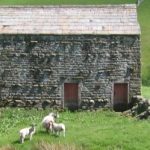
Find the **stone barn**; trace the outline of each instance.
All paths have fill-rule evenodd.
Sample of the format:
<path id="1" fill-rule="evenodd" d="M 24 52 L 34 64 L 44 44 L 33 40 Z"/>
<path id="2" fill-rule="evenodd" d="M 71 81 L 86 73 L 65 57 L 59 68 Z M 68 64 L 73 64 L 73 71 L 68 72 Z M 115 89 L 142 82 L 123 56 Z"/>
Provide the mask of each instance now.
<path id="1" fill-rule="evenodd" d="M 141 79 L 140 48 L 140 28 L 137 19 L 137 12 L 136 5 L 131 4 L 129 5 L 111 5 L 89 6 L 1 6 L 0 9 L 0 107 L 12 106 L 13 107 L 31 107 L 44 108 L 48 107 L 76 109 L 80 108 L 85 109 L 107 107 L 113 108 L 118 111 L 126 110 L 132 102 L 132 97 L 140 94 Z"/>

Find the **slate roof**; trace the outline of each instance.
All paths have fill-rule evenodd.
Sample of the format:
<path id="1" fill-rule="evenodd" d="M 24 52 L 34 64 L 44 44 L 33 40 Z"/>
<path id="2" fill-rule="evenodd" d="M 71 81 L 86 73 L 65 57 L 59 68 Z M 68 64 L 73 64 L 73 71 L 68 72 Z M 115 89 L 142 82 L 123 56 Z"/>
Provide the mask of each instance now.
<path id="1" fill-rule="evenodd" d="M 137 19 L 137 14 L 136 5 L 132 4 L 128 4 L 124 5 L 95 5 L 89 6 L 91 5 L 67 6 L 62 5 L 58 6 L 0 6 L 0 34 L 140 34 L 140 28 Z"/>

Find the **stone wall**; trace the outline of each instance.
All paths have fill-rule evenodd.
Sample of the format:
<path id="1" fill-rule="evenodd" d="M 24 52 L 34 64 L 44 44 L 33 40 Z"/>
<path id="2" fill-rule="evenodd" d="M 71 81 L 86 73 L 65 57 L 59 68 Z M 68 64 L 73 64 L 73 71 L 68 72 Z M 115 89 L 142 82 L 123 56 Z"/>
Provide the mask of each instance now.
<path id="1" fill-rule="evenodd" d="M 53 107 L 62 106 L 63 102 L 63 85 L 67 82 L 76 82 L 80 84 L 81 100 L 80 104 L 86 107 L 93 107 L 93 103 L 91 104 L 91 100 L 95 100 L 94 107 L 100 107 L 106 105 L 111 107 L 112 87 L 113 83 L 118 82 L 125 82 L 129 83 L 129 99 L 134 95 L 139 95 L 140 93 L 141 80 L 140 73 L 140 37 L 137 35 L 125 35 L 127 36 L 119 35 L 0 35 L 0 67 L 1 65 L 0 74 L 0 106 L 17 106 L 44 107 L 48 106 Z"/>
<path id="2" fill-rule="evenodd" d="M 149 119 L 150 117 L 150 101 L 149 99 L 145 99 L 144 97 L 136 95 L 137 96 L 133 96 L 132 101 L 132 107 L 130 109 L 123 112 L 122 115 L 135 117 L 139 119 Z"/>

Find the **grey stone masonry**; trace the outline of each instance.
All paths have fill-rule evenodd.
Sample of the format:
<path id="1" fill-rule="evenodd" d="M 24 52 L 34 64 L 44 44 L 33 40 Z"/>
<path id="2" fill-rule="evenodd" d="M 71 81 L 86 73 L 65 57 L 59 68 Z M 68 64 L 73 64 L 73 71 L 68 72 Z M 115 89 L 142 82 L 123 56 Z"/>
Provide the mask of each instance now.
<path id="1" fill-rule="evenodd" d="M 80 104 L 81 106 L 84 102 L 90 105 L 91 100 L 95 100 L 95 108 L 97 103 L 99 107 L 104 105 L 108 107 L 112 105 L 112 98 L 113 84 L 117 82 L 124 82 L 129 83 L 129 101 L 135 95 L 140 95 L 141 78 L 140 71 L 141 73 L 140 54 L 140 35 L 0 35 L 0 106 L 2 107 L 6 106 L 41 107 L 61 107 L 63 103 L 63 89 L 64 83 L 71 82 L 79 83 L 80 89 L 80 95 L 81 99 Z"/>

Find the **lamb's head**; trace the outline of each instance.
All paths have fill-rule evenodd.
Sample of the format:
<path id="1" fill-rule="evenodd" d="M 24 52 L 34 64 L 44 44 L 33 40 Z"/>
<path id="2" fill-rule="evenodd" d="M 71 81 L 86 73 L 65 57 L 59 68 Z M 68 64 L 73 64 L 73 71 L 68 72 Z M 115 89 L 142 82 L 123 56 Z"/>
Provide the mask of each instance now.
<path id="1" fill-rule="evenodd" d="M 55 119 L 59 118 L 59 116 L 58 112 L 55 113 L 51 112 L 53 113 L 49 113 L 49 116 L 55 117 L 53 118 Z"/>
<path id="2" fill-rule="evenodd" d="M 35 128 L 37 125 L 34 123 L 33 122 L 30 126 L 33 128 Z"/>
<path id="3" fill-rule="evenodd" d="M 35 132 L 35 130 L 36 125 L 37 124 L 33 123 L 29 126 L 31 126 L 30 131 L 30 132 L 34 132 L 33 131 Z"/>

